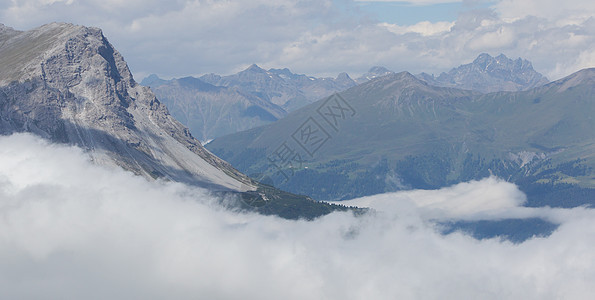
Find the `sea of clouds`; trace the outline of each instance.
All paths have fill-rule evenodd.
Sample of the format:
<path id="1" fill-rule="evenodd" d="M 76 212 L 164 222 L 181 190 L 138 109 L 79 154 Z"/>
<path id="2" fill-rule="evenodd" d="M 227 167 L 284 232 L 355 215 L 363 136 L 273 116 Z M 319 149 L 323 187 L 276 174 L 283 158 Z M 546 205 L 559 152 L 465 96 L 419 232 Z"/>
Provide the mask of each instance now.
<path id="1" fill-rule="evenodd" d="M 563 209 L 519 207 L 526 198 L 514 185 L 493 177 L 434 191 L 413 191 L 380 195 L 351 200 L 350 204 L 374 207 L 376 212 L 357 217 L 349 213 L 334 213 L 312 221 L 291 221 L 269 216 L 231 211 L 220 206 L 220 201 L 206 191 L 176 183 L 149 182 L 128 172 L 96 166 L 84 152 L 78 148 L 52 144 L 27 134 L 0 137 L 0 299 L 421 299 L 560 299 L 594 299 L 595 292 L 595 214 L 587 208 Z M 477 240 L 461 233 L 441 235 L 432 219 L 491 219 L 538 216 L 562 224 L 549 238 L 537 237 L 518 244 L 498 239 Z"/>

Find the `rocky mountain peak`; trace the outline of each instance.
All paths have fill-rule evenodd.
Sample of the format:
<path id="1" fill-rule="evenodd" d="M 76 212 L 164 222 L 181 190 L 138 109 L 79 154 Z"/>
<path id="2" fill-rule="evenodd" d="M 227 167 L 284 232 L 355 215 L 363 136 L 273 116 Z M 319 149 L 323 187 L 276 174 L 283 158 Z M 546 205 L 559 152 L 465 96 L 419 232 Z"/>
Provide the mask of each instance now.
<path id="1" fill-rule="evenodd" d="M 472 64 L 477 66 L 484 67 L 495 61 L 496 61 L 496 59 L 490 55 L 486 53 L 481 53 L 472 63 Z M 498 59 L 503 60 L 502 55 L 498 57 L 500 58 Z M 504 58 L 506 58 L 505 55 Z"/>
<path id="2" fill-rule="evenodd" d="M 384 67 L 380 66 L 373 66 L 373 67 L 369 69 L 368 73 L 379 75 L 385 75 L 393 72 Z"/>
<path id="3" fill-rule="evenodd" d="M 374 66 L 370 68 L 368 72 L 364 74 L 360 77 L 356 79 L 357 84 L 358 83 L 363 83 L 372 79 L 390 74 L 394 73 L 395 72 L 391 71 L 384 67 L 380 66 Z"/>
<path id="4" fill-rule="evenodd" d="M 402 71 L 404 72 L 394 73 L 389 73 L 384 76 L 378 78 L 377 80 L 382 80 L 397 81 L 411 83 L 425 85 L 427 84 L 423 81 L 419 79 L 412 74 L 406 71 Z"/>
<path id="5" fill-rule="evenodd" d="M 0 34 L 6 32 L 14 32 L 17 30 L 15 30 L 11 27 L 5 26 L 4 24 L 0 23 Z"/>
<path id="6" fill-rule="evenodd" d="M 471 63 L 460 66 L 438 76 L 431 75 L 423 73 L 418 75 L 419 78 L 433 85 L 447 87 L 452 87 L 473 90 L 482 92 L 511 91 L 516 91 L 525 90 L 543 85 L 549 82 L 546 77 L 534 70 L 532 64 L 528 60 L 520 58 L 514 60 L 507 57 L 503 54 L 493 57 L 486 53 L 482 53 Z"/>
<path id="7" fill-rule="evenodd" d="M 498 71 L 503 72 L 508 72 L 512 74 L 512 76 L 517 73 L 527 72 L 536 73 L 531 63 L 527 59 L 518 58 L 515 60 L 509 58 L 503 54 L 493 57 L 486 53 L 482 53 L 474 60 L 471 66 L 475 67 L 483 72 L 490 72 L 496 74 Z"/>
<path id="8" fill-rule="evenodd" d="M 261 68 L 256 64 L 253 64 L 251 65 L 243 71 L 241 73 L 245 72 L 252 73 L 266 73 L 267 71 Z"/>
<path id="9" fill-rule="evenodd" d="M 300 76 L 299 75 L 292 73 L 290 69 L 286 68 L 280 69 L 271 68 L 271 69 L 267 70 L 271 73 L 278 75 L 282 77 L 289 78 L 294 78 L 298 76 Z"/>
<path id="10" fill-rule="evenodd" d="M 355 82 L 353 80 L 347 73 L 343 72 L 339 74 L 338 75 L 335 80 L 339 83 L 342 84 L 353 84 L 354 86 Z"/>
<path id="11" fill-rule="evenodd" d="M 56 142 L 75 144 L 87 150 L 95 162 L 106 165 L 116 165 L 149 178 L 163 178 L 226 190 L 245 190 L 251 188 L 251 181 L 228 164 L 206 151 L 184 126 L 171 117 L 166 107 L 159 102 L 149 88 L 136 84 L 124 59 L 107 40 L 99 29 L 64 23 L 52 23 L 32 30 L 10 35 L 0 35 L 0 63 L 3 67 L 0 71 L 0 133 L 31 132 Z"/>
<path id="12" fill-rule="evenodd" d="M 167 81 L 162 79 L 155 74 L 150 74 L 150 75 L 146 77 L 141 81 L 141 85 L 148 86 L 157 86 L 162 84 L 166 82 Z"/>

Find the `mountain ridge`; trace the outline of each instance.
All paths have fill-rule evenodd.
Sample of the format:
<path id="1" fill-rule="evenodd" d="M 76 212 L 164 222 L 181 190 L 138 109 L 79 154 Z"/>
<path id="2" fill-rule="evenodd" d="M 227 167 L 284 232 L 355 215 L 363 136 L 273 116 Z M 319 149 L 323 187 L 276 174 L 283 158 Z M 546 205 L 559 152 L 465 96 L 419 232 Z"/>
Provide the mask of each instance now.
<path id="1" fill-rule="evenodd" d="M 519 58 L 515 60 L 510 59 L 503 54 L 493 57 L 486 53 L 482 53 L 475 58 L 473 62 L 455 67 L 447 72 L 443 72 L 438 76 L 423 72 L 414 76 L 432 85 L 442 87 L 448 87 L 478 91 L 484 93 L 507 91 L 519 91 L 526 90 L 549 83 L 547 78 L 534 70 L 531 62 L 525 59 Z M 394 72 L 382 66 L 374 66 L 356 80 L 360 84 L 375 78 L 385 76 Z"/>
<path id="2" fill-rule="evenodd" d="M 305 75 L 292 73 L 289 69 L 271 69 L 267 70 L 263 69 L 256 64 L 252 64 L 247 68 L 235 74 L 224 76 L 213 74 L 207 74 L 198 78 L 204 81 L 217 86 L 237 87 L 283 108 L 287 111 L 291 111 L 318 100 L 321 98 L 353 86 L 356 84 L 347 74 L 340 74 L 335 78 L 318 78 Z"/>
<path id="3" fill-rule="evenodd" d="M 301 74 L 292 73 L 288 68 L 264 70 L 256 64 L 252 64 L 247 68 L 235 74 L 225 76 L 209 73 L 198 78 L 192 77 L 176 78 L 169 80 L 163 80 L 153 74 L 143 80 L 141 84 L 149 86 L 170 109 L 173 115 L 184 124 L 203 141 L 208 141 L 217 137 L 273 122 L 284 117 L 288 110 L 294 110 L 336 92 L 356 84 L 346 73 L 341 73 L 335 78 L 317 78 Z M 182 85 L 184 80 L 195 84 Z"/>
<path id="4" fill-rule="evenodd" d="M 107 40 L 100 29 L 64 23 L 52 23 L 27 31 L 0 33 L 0 68 L 3 72 L 0 76 L 0 134 L 5 135 L 24 132 L 33 133 L 54 143 L 62 143 L 76 146 L 82 149 L 93 163 L 113 168 L 120 168 L 151 180 L 161 180 L 172 181 L 208 189 L 223 205 L 234 210 L 247 210 L 267 215 L 275 215 L 288 219 L 312 219 L 338 210 L 360 212 L 364 210 L 319 202 L 308 197 L 285 192 L 258 182 L 243 174 L 207 150 L 192 135 L 189 130 L 171 116 L 168 110 L 156 97 L 150 89 L 136 83 L 122 56 Z M 12 68 L 7 71 L 4 67 L 8 64 Z"/>
<path id="5" fill-rule="evenodd" d="M 547 205 L 565 205 L 560 190 L 568 187 L 570 197 L 577 197 L 567 203 L 588 204 L 595 188 L 595 141 L 593 137 L 595 106 L 592 100 L 595 93 L 595 72 L 591 69 L 580 71 L 560 80 L 525 91 L 485 93 L 446 87 L 435 87 L 406 72 L 394 73 L 376 78 L 340 93 L 341 101 L 347 102 L 354 112 L 353 117 L 347 114 L 341 120 L 340 128 L 324 128 L 329 137 L 313 156 L 303 155 L 308 158 L 287 182 L 280 178 L 275 183 L 284 189 L 305 194 L 322 199 L 346 199 L 394 190 L 414 188 L 433 189 L 468 180 L 479 179 L 493 174 L 518 183 L 530 196 L 530 203 L 543 203 L 538 199 L 548 199 Z M 323 128 L 327 124 L 319 109 L 334 98 L 330 97 L 305 107 L 272 124 L 216 139 L 206 147 L 247 173 L 263 172 L 273 177 L 275 170 L 268 167 L 266 158 L 283 140 L 297 151 L 302 148 L 292 138 L 303 123 L 311 117 Z M 331 190 L 322 184 L 332 184 L 335 188 Z"/>
<path id="6" fill-rule="evenodd" d="M 549 82 L 547 78 L 534 70 L 531 62 L 525 59 L 518 58 L 515 60 L 510 59 L 503 54 L 493 57 L 486 53 L 481 53 L 473 62 L 454 68 L 447 72 L 443 72 L 438 77 L 425 73 L 418 74 L 418 77 L 433 85 L 466 89 L 480 91 L 485 93 L 503 91 L 519 91 L 526 90 L 543 85 Z"/>

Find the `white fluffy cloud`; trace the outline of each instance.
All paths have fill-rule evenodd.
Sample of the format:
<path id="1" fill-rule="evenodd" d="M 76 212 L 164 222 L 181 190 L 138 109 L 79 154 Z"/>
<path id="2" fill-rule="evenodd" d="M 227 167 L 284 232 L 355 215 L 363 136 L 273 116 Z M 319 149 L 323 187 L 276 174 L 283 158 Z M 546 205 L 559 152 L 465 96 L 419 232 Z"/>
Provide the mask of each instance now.
<path id="1" fill-rule="evenodd" d="M 447 32 L 451 30 L 455 23 L 453 22 L 438 22 L 434 23 L 426 21 L 418 23 L 414 25 L 406 26 L 400 26 L 396 24 L 384 23 L 380 23 L 381 26 L 385 26 L 389 31 L 396 34 L 417 33 L 423 36 L 430 36 Z"/>
<path id="2" fill-rule="evenodd" d="M 357 2 L 391 2 L 404 3 L 414 5 L 429 5 L 434 4 L 449 3 L 453 3 L 462 2 L 462 0 L 409 0 L 405 1 L 399 0 L 354 0 Z"/>
<path id="3" fill-rule="evenodd" d="M 355 76 L 364 72 L 373 65 L 383 65 L 395 71 L 426 72 L 437 73 L 474 59 L 479 53 L 486 52 L 495 55 L 503 53 L 510 57 L 522 57 L 532 61 L 536 69 L 552 79 L 557 79 L 583 68 L 595 66 L 595 17 L 595 5 L 581 0 L 565 1 L 530 1 L 506 0 L 494 1 L 489 9 L 470 9 L 476 1 L 464 1 L 466 10 L 453 22 L 422 22 L 408 26 L 381 22 L 362 12 L 353 0 L 337 1 L 326 0 L 274 1 L 269 0 L 247 1 L 182 0 L 171 1 L 67 0 L 13 0 L 0 4 L 0 21 L 22 30 L 53 21 L 64 21 L 103 28 L 107 36 L 124 55 L 138 78 L 156 72 L 163 76 L 178 76 L 213 72 L 225 74 L 238 71 L 252 63 L 257 63 L 265 67 L 288 67 L 297 72 L 318 75 L 333 75 L 345 71 Z M 426 5 L 443 1 L 406 1 Z"/>
<path id="4" fill-rule="evenodd" d="M 420 203 L 459 201 L 476 198 L 482 203 L 497 201 L 495 208 L 513 209 L 521 200 L 515 186 L 493 179 L 469 183 L 440 191 L 412 192 L 405 197 L 382 196 L 393 204 L 383 211 L 362 217 L 354 217 L 347 213 L 335 213 L 311 222 L 282 220 L 278 218 L 232 212 L 219 208 L 216 200 L 205 191 L 171 183 L 150 182 L 120 170 L 109 170 L 93 165 L 81 150 L 71 147 L 51 145 L 29 135 L 0 136 L 0 298 L 5 299 L 239 299 L 348 299 L 443 298 L 490 299 L 515 298 L 531 299 L 594 298 L 592 283 L 595 278 L 595 221 L 593 212 L 588 209 L 560 210 L 556 213 L 563 224 L 549 238 L 536 238 L 517 245 L 495 239 L 478 241 L 460 234 L 440 235 L 424 217 Z M 481 213 L 477 209 L 465 213 Z"/>
<path id="5" fill-rule="evenodd" d="M 579 24 L 595 15 L 595 3 L 591 1 L 577 0 L 570 0 L 562 2 L 555 0 L 501 0 L 496 2 L 494 7 L 500 14 L 503 19 L 508 20 L 516 20 L 531 16 L 541 17 L 554 22 L 559 25 Z"/>
<path id="6" fill-rule="evenodd" d="M 519 208 L 526 200 L 525 195 L 513 184 L 494 177 L 490 177 L 480 181 L 462 183 L 438 190 L 423 190 L 405 191 L 365 197 L 341 202 L 346 205 L 373 208 L 382 211 L 397 211 L 402 203 L 412 203 L 428 219 L 442 218 L 444 219 L 455 218 L 459 219 L 482 214 L 482 219 L 486 219 L 484 213 L 505 212 Z"/>

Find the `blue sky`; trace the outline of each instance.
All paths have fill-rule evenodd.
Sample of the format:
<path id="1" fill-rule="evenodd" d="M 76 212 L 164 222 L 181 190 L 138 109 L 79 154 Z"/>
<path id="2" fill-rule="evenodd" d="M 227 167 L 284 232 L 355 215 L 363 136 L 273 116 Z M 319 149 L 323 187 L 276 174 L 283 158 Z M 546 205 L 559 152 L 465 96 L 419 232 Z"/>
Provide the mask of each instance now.
<path id="1" fill-rule="evenodd" d="M 20 30 L 28 30 L 49 22 L 59 21 L 102 28 L 109 41 L 123 54 L 138 80 L 152 73 L 168 78 L 209 73 L 228 74 L 239 71 L 254 63 L 265 68 L 288 68 L 297 73 L 319 76 L 334 76 L 343 71 L 355 77 L 377 64 L 396 71 L 439 73 L 472 61 L 481 53 L 502 54 L 514 59 L 521 57 L 531 61 L 536 70 L 555 80 L 584 68 L 595 66 L 595 1 L 577 0 L 465 0 L 461 1 L 437 0 L 384 1 L 340 0 L 171 0 L 15 0 L 0 2 L 0 22 Z"/>

